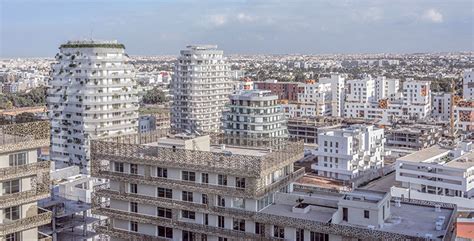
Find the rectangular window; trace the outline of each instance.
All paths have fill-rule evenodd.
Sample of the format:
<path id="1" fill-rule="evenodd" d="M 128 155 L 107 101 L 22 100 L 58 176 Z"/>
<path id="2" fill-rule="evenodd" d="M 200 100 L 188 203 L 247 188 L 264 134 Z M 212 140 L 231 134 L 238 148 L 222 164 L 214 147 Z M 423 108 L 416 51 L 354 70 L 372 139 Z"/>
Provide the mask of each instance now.
<path id="1" fill-rule="evenodd" d="M 192 219 L 194 220 L 195 218 L 195 212 L 190 211 L 186 210 L 182 210 L 182 216 L 183 218 Z"/>
<path id="2" fill-rule="evenodd" d="M 204 225 L 209 225 L 209 214 L 204 214 L 203 218 L 204 216 L 204 222 L 203 220 Z"/>
<path id="3" fill-rule="evenodd" d="M 191 181 L 195 182 L 193 181 L 195 181 L 195 172 L 186 171 L 182 171 L 182 180 Z"/>
<path id="4" fill-rule="evenodd" d="M 217 197 L 217 205 L 223 207 L 225 207 L 225 198 L 219 195 Z"/>
<path id="5" fill-rule="evenodd" d="M 304 241 L 304 230 L 302 229 L 297 229 L 296 232 L 296 241 Z"/>
<path id="6" fill-rule="evenodd" d="M 240 198 L 236 197 L 234 198 L 233 199 L 233 207 L 238 208 L 244 209 L 245 207 L 245 200 L 244 198 Z"/>
<path id="7" fill-rule="evenodd" d="M 169 239 L 173 238 L 173 228 L 158 226 L 158 236 L 160 237 L 171 238 Z"/>
<path id="8" fill-rule="evenodd" d="M 310 234 L 310 241 L 329 241 L 329 235 L 327 234 L 316 232 L 311 231 Z"/>
<path id="9" fill-rule="evenodd" d="M 227 184 L 227 175 L 223 175 L 219 174 L 218 177 L 218 185 L 221 185 L 226 186 Z"/>
<path id="10" fill-rule="evenodd" d="M 120 162 L 115 162 L 115 170 L 114 168 L 115 172 L 119 172 L 123 173 L 124 171 L 124 163 Z"/>
<path id="11" fill-rule="evenodd" d="M 27 153 L 25 152 L 23 153 L 17 153 L 9 155 L 9 166 L 18 166 L 27 164 Z"/>
<path id="12" fill-rule="evenodd" d="M 228 239 L 223 237 L 218 237 L 218 241 L 228 241 Z"/>
<path id="13" fill-rule="evenodd" d="M 237 177 L 236 178 L 236 187 L 238 188 L 242 188 L 244 189 L 246 185 L 245 178 Z"/>
<path id="14" fill-rule="evenodd" d="M 182 240 L 185 241 L 196 241 L 196 237 L 195 233 L 188 231 L 184 231 L 183 229 L 182 234 Z"/>
<path id="15" fill-rule="evenodd" d="M 225 227 L 225 220 L 224 216 L 218 216 L 218 227 L 223 228 Z"/>
<path id="16" fill-rule="evenodd" d="M 171 199 L 172 197 L 172 189 L 170 189 L 158 187 L 157 189 L 158 191 L 158 197 L 162 197 Z"/>
<path id="17" fill-rule="evenodd" d="M 202 203 L 204 204 L 208 204 L 208 195 L 206 194 L 202 194 Z"/>
<path id="18" fill-rule="evenodd" d="M 245 220 L 243 219 L 238 219 L 234 218 L 233 221 L 233 229 L 236 230 L 245 232 Z"/>
<path id="19" fill-rule="evenodd" d="M 157 177 L 161 177 L 166 178 L 168 177 L 167 172 L 167 168 L 163 168 L 159 167 L 157 169 Z"/>
<path id="20" fill-rule="evenodd" d="M 277 238 L 284 238 L 284 228 L 276 225 L 274 225 L 274 234 L 273 236 Z"/>
<path id="21" fill-rule="evenodd" d="M 166 218 L 171 219 L 172 217 L 172 210 L 170 209 L 159 207 L 157 207 L 157 216 Z"/>
<path id="22" fill-rule="evenodd" d="M 7 181 L 2 183 L 3 189 L 3 194 L 9 194 L 16 193 L 20 192 L 20 180 L 18 179 L 14 180 Z"/>
<path id="23" fill-rule="evenodd" d="M 347 208 L 343 208 L 343 221 L 346 221 L 347 223 L 348 219 L 348 209 Z"/>
<path id="24" fill-rule="evenodd" d="M 11 233 L 6 235 L 5 237 L 5 241 L 19 241 L 23 240 L 21 238 L 21 232 L 17 232 L 15 233 Z"/>
<path id="25" fill-rule="evenodd" d="M 138 204 L 135 202 L 130 202 L 130 211 L 136 213 L 138 212 Z"/>
<path id="26" fill-rule="evenodd" d="M 4 218 L 10 220 L 16 220 L 20 219 L 20 207 L 18 206 L 12 206 L 14 207 L 9 207 L 4 209 Z"/>
<path id="27" fill-rule="evenodd" d="M 255 225 L 255 232 L 256 234 L 260 234 L 262 236 L 266 235 L 265 234 L 265 225 L 261 223 L 256 222 Z"/>
<path id="28" fill-rule="evenodd" d="M 134 194 L 138 193 L 138 188 L 137 184 L 131 183 L 129 185 L 129 189 L 130 193 L 136 193 Z"/>
<path id="29" fill-rule="evenodd" d="M 208 241 L 207 234 L 201 234 L 201 241 Z"/>
<path id="30" fill-rule="evenodd" d="M 182 200 L 184 201 L 193 202 L 193 193 L 191 192 L 186 191 L 182 191 Z"/>
<path id="31" fill-rule="evenodd" d="M 370 212 L 368 210 L 364 210 L 364 218 L 369 219 L 370 217 Z"/>
<path id="32" fill-rule="evenodd" d="M 130 173 L 133 174 L 137 175 L 138 173 L 138 165 L 136 164 L 130 164 Z"/>
<path id="33" fill-rule="evenodd" d="M 134 232 L 138 232 L 138 223 L 134 221 L 130 221 L 130 230 Z"/>
<path id="34" fill-rule="evenodd" d="M 209 174 L 207 173 L 202 173 L 201 176 L 201 182 L 204 183 L 209 183 Z"/>

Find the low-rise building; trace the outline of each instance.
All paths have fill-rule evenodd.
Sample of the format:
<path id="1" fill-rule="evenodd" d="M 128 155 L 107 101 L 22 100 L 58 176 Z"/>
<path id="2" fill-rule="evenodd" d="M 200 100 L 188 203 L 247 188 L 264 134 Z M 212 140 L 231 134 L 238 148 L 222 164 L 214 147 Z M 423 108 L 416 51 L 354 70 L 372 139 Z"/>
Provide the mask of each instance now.
<path id="1" fill-rule="evenodd" d="M 314 117 L 312 118 L 294 118 L 288 119 L 287 125 L 289 136 L 290 138 L 298 140 L 303 140 L 305 144 L 318 144 L 318 133 L 327 129 L 341 128 L 341 120 L 336 118 L 320 117 Z"/>
<path id="2" fill-rule="evenodd" d="M 440 142 L 442 138 L 443 130 L 442 126 L 423 124 L 407 124 L 405 125 L 394 125 L 393 127 L 389 127 L 385 129 L 386 142 L 386 147 L 395 148 L 406 148 L 418 150 L 426 148 L 434 145 Z"/>

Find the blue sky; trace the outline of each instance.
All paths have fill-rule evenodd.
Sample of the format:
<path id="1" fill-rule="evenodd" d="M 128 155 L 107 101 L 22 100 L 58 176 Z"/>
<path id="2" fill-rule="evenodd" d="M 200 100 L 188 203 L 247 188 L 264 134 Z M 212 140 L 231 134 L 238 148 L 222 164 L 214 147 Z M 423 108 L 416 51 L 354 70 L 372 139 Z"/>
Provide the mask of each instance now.
<path id="1" fill-rule="evenodd" d="M 313 54 L 336 53 L 369 53 L 392 52 L 397 53 L 459 51 L 474 51 L 474 0 L 285 0 L 159 0 L 155 1 L 145 0 L 0 0 L 0 57 L 41 57 L 54 56 L 60 43 L 73 39 L 93 38 L 106 40 L 116 39 L 125 44 L 130 55 L 146 55 L 177 54 L 186 44 L 199 43 L 217 44 L 228 53 L 268 53 L 281 54 L 290 53 Z"/>

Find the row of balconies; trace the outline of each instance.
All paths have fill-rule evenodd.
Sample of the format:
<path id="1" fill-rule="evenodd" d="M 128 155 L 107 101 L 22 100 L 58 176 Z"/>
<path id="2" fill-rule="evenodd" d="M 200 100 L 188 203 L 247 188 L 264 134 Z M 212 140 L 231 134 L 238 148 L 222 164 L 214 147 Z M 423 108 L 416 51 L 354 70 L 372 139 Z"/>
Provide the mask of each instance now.
<path id="1" fill-rule="evenodd" d="M 36 162 L 28 164 L 17 166 L 0 168 L 0 181 L 17 178 L 29 176 L 36 175 L 41 172 L 49 172 L 50 170 L 50 162 L 48 161 L 39 161 L 41 162 Z"/>
<path id="2" fill-rule="evenodd" d="M 52 213 L 48 210 L 40 208 L 37 208 L 37 213 L 34 215 L 16 220 L 7 220 L 9 221 L 4 220 L 4 222 L 0 224 L 0 237 L 4 237 L 8 234 L 26 230 L 44 225 L 51 223 Z"/>

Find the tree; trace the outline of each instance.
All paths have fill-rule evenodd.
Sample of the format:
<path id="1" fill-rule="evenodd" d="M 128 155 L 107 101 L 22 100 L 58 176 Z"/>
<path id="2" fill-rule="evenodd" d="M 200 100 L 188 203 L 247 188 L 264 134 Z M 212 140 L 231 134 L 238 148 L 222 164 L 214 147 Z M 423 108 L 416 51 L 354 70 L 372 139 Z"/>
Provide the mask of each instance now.
<path id="1" fill-rule="evenodd" d="M 25 112 L 16 115 L 15 120 L 16 123 L 21 123 L 32 122 L 36 120 L 37 119 L 33 113 Z"/>
<path id="2" fill-rule="evenodd" d="M 158 88 L 159 87 L 154 87 L 154 88 L 146 92 L 142 100 L 144 104 L 160 104 L 166 101 L 166 97 L 163 91 Z"/>

